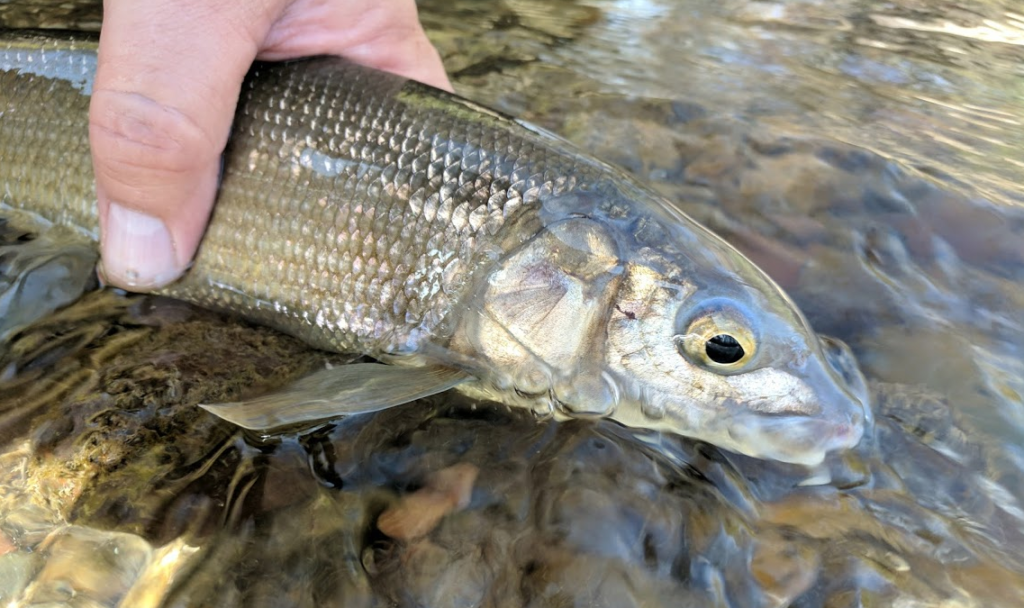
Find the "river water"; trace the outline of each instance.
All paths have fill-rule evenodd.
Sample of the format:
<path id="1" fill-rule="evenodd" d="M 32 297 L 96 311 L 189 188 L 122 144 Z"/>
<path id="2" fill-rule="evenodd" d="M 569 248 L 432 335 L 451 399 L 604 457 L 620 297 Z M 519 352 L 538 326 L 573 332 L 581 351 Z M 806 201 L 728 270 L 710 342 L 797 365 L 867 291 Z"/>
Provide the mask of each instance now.
<path id="1" fill-rule="evenodd" d="M 157 298 L 96 294 L 19 336 L 0 366 L 0 600 L 18 605 L 119 606 L 1018 606 L 1024 594 L 1024 84 L 1024 13 L 1008 2 L 843 2 L 426 0 L 420 13 L 461 94 L 566 136 L 591 154 L 631 170 L 757 261 L 795 298 L 816 329 L 849 343 L 875 393 L 876 428 L 858 449 L 811 471 L 758 462 L 677 438 L 638 436 L 612 424 L 543 422 L 524 413 L 443 398 L 341 423 L 302 435 L 268 439 L 239 434 L 193 408 L 253 385 L 275 385 L 322 364 L 324 357 L 281 335 Z M 0 242 L 19 240 L 18 230 L 0 228 Z"/>

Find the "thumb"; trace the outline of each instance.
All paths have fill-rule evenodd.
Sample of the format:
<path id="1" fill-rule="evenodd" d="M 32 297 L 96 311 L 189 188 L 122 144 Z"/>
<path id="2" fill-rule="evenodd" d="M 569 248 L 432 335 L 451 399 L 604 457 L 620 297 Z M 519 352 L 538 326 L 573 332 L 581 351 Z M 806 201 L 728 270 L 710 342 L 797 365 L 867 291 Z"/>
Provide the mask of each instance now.
<path id="1" fill-rule="evenodd" d="M 257 51 L 257 43 L 270 25 L 243 26 L 247 3 L 221 3 L 211 0 L 184 2 L 177 0 L 107 0 L 100 42 L 97 71 L 90 111 L 90 140 L 100 213 L 103 274 L 110 283 L 135 290 L 155 289 L 173 281 L 186 269 L 199 244 L 214 201 L 218 181 L 219 157 L 225 147 L 242 80 Z"/>

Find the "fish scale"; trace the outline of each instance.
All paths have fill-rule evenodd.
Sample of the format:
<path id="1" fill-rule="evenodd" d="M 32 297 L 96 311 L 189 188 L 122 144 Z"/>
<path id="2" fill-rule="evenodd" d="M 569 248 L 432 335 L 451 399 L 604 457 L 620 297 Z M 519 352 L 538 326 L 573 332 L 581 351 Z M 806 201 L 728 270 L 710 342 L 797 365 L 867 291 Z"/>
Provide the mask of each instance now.
<path id="1" fill-rule="evenodd" d="M 410 105 L 439 95 L 425 87 L 329 58 L 307 60 L 300 71 L 287 64 L 257 64 L 244 84 L 225 163 L 218 203 L 190 274 L 163 292 L 204 306 L 238 312 L 332 350 L 376 354 L 416 349 L 414 335 L 432 334 L 468 282 L 460 276 L 441 281 L 446 267 L 453 259 L 472 260 L 477 249 L 488 247 L 507 218 L 544 192 L 564 190 L 568 174 L 586 173 L 586 168 L 561 156 L 553 158 L 527 140 L 530 134 L 508 119 L 437 104 Z M 1 82 L 3 103 L 17 108 L 32 107 L 31 115 L 9 110 L 3 120 L 4 140 L 18 143 L 18 154 L 7 153 L 0 174 L 11 189 L 3 198 L 9 205 L 33 211 L 54 222 L 73 224 L 95 234 L 98 228 L 85 122 L 89 97 L 94 42 L 88 39 L 46 40 L 47 48 L 27 48 L 40 42 L 29 37 L 28 42 L 7 42 L 6 56 L 16 53 L 26 72 L 4 71 Z M 58 93 L 62 106 L 40 114 L 36 104 Z M 61 125 L 61 146 L 52 145 L 54 121 Z M 71 73 L 79 77 L 74 87 L 61 80 Z M 19 170 L 9 159 L 19 157 L 27 161 Z M 24 158 L 29 150 L 51 158 Z"/>
<path id="2" fill-rule="evenodd" d="M 160 293 L 262 322 L 324 349 L 372 356 L 388 364 L 363 364 L 319 372 L 278 393 L 243 402 L 202 406 L 246 428 L 269 429 L 382 409 L 457 386 L 460 391 L 558 417 L 608 417 L 629 426 L 696 437 L 752 456 L 810 464 L 859 441 L 870 418 L 863 381 L 844 349 L 819 339 L 787 296 L 752 262 L 632 177 L 577 151 L 562 139 L 443 91 L 336 59 L 322 57 L 279 63 L 256 63 L 246 77 L 226 151 L 216 207 L 191 269 Z M 88 110 L 96 59 L 96 40 L 86 35 L 0 32 L 0 208 L 13 208 L 98 238 L 96 201 L 88 142 Z M 0 323 L 0 338 L 18 330 L 36 304 L 22 299 L 31 278 L 62 277 L 57 237 L 16 252 L 12 277 L 0 276 L 0 311 L 14 310 L 15 325 Z"/>

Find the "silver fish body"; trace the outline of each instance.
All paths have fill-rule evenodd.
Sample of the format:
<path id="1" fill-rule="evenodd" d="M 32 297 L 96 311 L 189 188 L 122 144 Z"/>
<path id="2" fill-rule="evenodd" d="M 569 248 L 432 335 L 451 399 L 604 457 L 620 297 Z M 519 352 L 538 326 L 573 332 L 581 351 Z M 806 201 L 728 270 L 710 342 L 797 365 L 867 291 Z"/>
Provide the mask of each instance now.
<path id="1" fill-rule="evenodd" d="M 630 426 L 671 431 L 753 456 L 800 463 L 818 463 L 828 451 L 856 445 L 870 416 L 859 372 L 842 375 L 835 348 L 823 345 L 797 309 L 775 284 L 741 254 L 624 173 L 583 155 L 564 141 L 458 97 L 410 81 L 327 57 L 254 66 L 245 82 L 227 151 L 217 206 L 191 271 L 164 292 L 198 305 L 235 312 L 329 350 L 367 354 L 397 365 L 459 368 L 475 378 L 464 390 L 563 416 L 607 416 Z M 87 135 L 87 114 L 95 62 L 95 42 L 87 37 L 0 33 L 0 204 L 99 236 Z"/>

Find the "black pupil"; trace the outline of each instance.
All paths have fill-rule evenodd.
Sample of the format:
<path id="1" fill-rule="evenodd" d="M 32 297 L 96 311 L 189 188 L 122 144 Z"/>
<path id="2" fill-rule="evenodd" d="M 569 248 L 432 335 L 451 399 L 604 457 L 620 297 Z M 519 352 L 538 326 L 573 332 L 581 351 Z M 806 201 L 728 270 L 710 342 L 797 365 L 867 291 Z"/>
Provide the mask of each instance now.
<path id="1" fill-rule="evenodd" d="M 713 361 L 720 364 L 732 364 L 742 359 L 745 353 L 743 348 L 734 337 L 726 334 L 719 334 L 708 340 L 705 346 L 705 350 L 708 357 Z"/>

